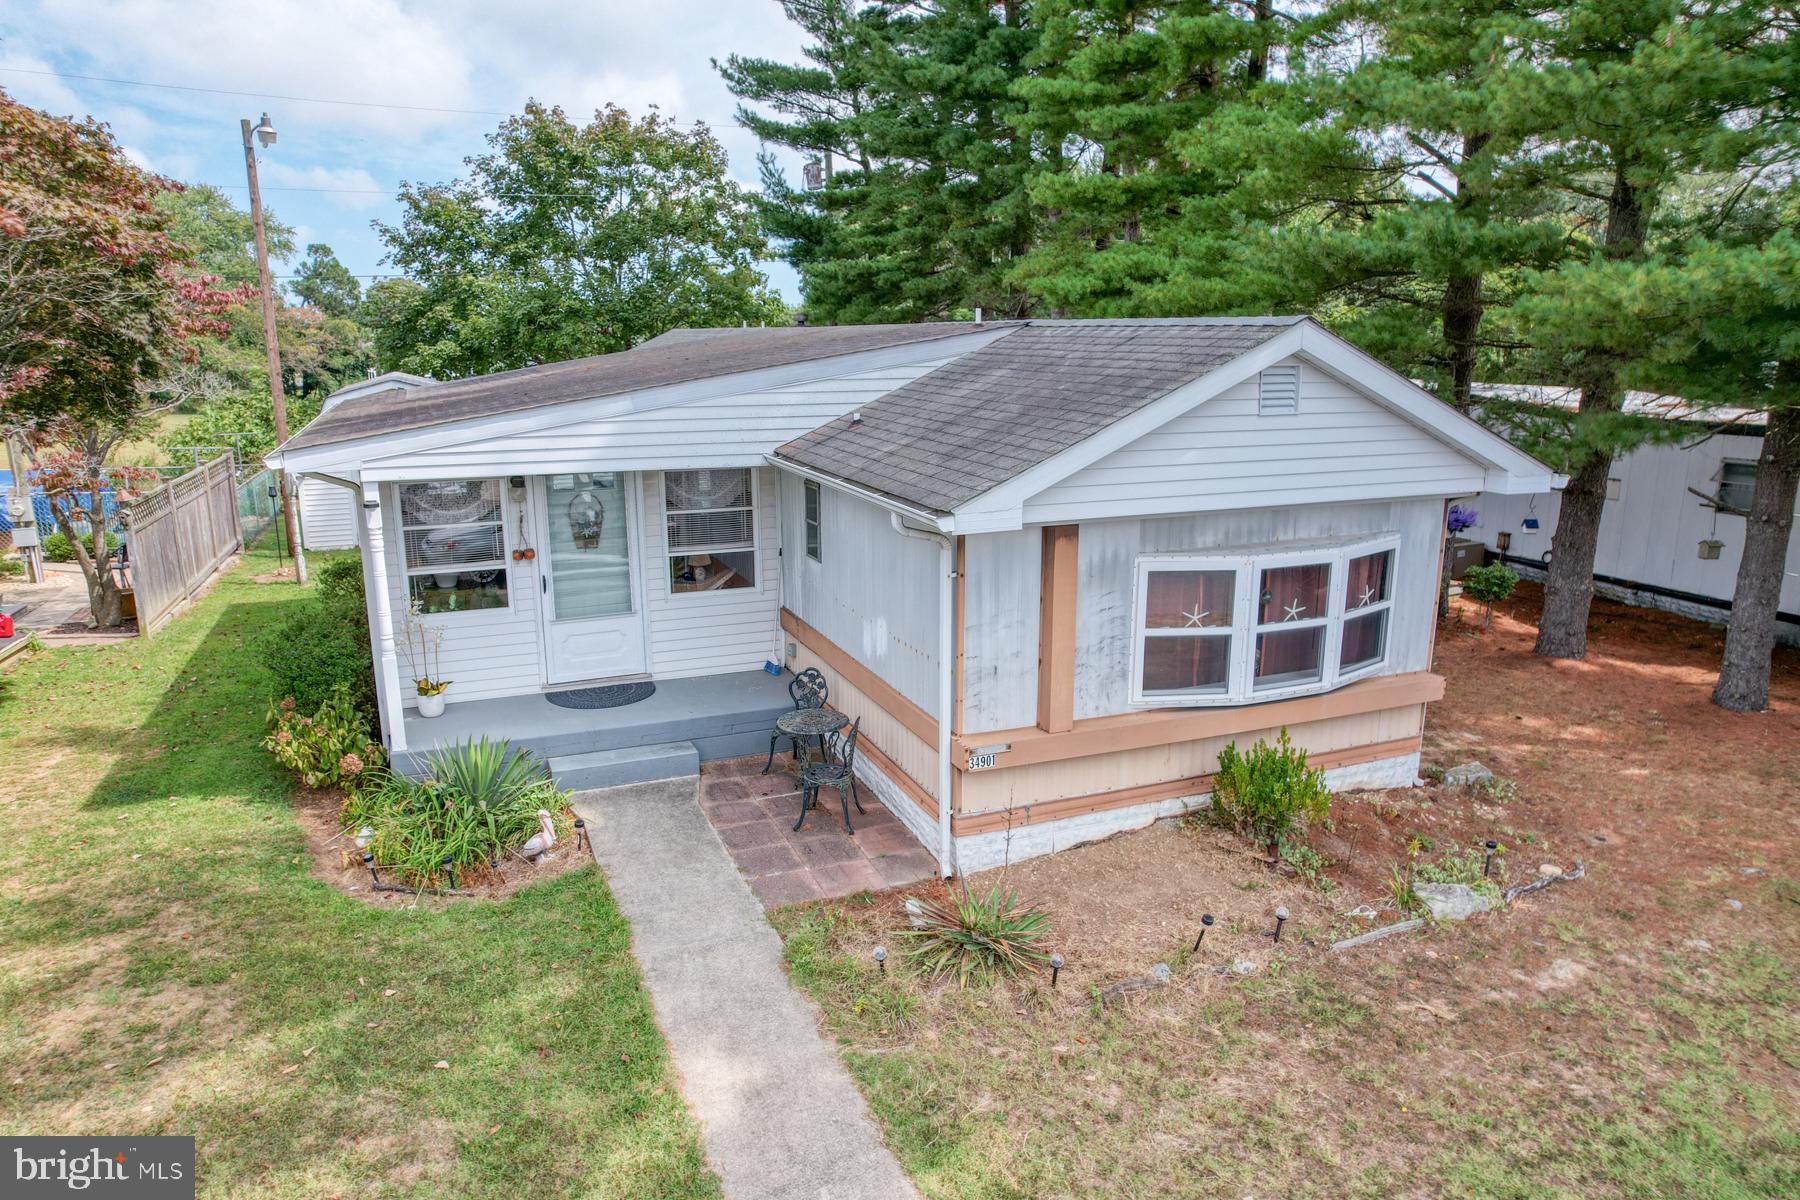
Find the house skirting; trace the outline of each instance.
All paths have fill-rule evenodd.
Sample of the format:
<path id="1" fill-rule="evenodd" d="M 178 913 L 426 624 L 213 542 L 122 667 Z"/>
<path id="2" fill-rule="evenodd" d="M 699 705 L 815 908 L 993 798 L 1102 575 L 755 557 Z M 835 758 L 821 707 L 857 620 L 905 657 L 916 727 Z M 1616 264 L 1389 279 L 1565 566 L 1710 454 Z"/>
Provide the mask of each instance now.
<path id="1" fill-rule="evenodd" d="M 955 849 L 958 872 L 968 874 L 1066 849 L 1144 827 L 1167 817 L 1179 816 L 1211 804 L 1211 776 L 1180 783 L 1181 794 L 1157 799 L 1093 807 L 1079 813 L 1037 821 L 1018 820 L 1011 827 L 955 837 Z M 1333 791 L 1414 786 L 1417 780 L 1419 756 L 1416 742 L 1411 750 L 1361 762 L 1348 762 L 1326 769 L 1325 783 Z"/>

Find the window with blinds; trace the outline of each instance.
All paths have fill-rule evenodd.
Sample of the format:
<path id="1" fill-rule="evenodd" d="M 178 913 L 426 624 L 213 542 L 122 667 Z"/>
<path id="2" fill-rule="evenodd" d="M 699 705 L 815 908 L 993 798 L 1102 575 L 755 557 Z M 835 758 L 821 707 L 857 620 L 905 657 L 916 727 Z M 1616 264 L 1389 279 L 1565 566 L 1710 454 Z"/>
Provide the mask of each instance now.
<path id="1" fill-rule="evenodd" d="M 755 586 L 755 501 L 753 472 L 748 468 L 730 468 L 664 472 L 665 515 L 671 593 L 688 593 Z"/>

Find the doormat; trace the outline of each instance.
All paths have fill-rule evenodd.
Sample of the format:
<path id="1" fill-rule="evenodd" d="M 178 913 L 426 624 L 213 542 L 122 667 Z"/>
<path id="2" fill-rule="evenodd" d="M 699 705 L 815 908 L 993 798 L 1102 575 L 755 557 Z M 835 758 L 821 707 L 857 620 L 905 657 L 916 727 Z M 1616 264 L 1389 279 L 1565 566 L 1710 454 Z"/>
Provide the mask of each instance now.
<path id="1" fill-rule="evenodd" d="M 629 683 L 580 688 L 546 693 L 546 699 L 552 704 L 563 708 L 581 710 L 614 708 L 629 705 L 649 698 L 655 691 L 655 684 L 649 680 Z"/>

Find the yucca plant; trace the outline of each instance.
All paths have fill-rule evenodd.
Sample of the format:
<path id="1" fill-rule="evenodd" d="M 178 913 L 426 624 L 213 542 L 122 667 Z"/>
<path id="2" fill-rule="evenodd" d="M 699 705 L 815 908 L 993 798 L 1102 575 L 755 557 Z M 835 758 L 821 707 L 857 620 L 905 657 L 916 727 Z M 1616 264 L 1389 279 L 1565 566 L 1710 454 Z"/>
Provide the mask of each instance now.
<path id="1" fill-rule="evenodd" d="M 947 903 L 909 898 L 906 906 L 913 919 L 911 927 L 900 931 L 912 960 L 924 973 L 936 977 L 953 976 L 965 988 L 973 980 L 985 981 L 1039 971 L 1050 959 L 1044 944 L 1051 930 L 1048 913 L 1021 900 L 1016 892 L 992 888 L 984 895 L 973 893 L 966 886 Z"/>
<path id="2" fill-rule="evenodd" d="M 484 738 L 437 751 L 427 758 L 428 777 L 420 781 L 390 772 L 377 772 L 367 787 L 347 803 L 341 817 L 345 829 L 372 828 L 371 848 L 380 867 L 396 870 L 412 883 L 435 884 L 447 857 L 458 871 L 479 869 L 504 852 L 517 847 L 539 830 L 537 811 L 548 810 L 561 838 L 567 834 L 566 799 L 536 760 L 523 753 L 512 754 L 506 741 L 491 742 Z"/>

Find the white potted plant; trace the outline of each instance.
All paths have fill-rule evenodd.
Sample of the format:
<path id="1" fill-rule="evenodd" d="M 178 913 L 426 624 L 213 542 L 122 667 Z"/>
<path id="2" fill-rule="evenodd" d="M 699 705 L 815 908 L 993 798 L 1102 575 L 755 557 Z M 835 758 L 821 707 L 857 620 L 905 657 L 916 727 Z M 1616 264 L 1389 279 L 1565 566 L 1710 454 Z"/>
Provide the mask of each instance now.
<path id="1" fill-rule="evenodd" d="M 415 598 L 411 602 L 402 625 L 402 646 L 417 693 L 417 711 L 422 718 L 434 718 L 442 715 L 446 703 L 444 694 L 452 683 L 439 677 L 439 668 L 444 629 L 426 620 L 420 602 Z"/>

